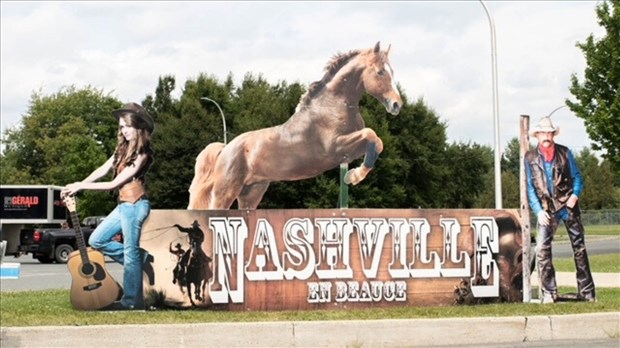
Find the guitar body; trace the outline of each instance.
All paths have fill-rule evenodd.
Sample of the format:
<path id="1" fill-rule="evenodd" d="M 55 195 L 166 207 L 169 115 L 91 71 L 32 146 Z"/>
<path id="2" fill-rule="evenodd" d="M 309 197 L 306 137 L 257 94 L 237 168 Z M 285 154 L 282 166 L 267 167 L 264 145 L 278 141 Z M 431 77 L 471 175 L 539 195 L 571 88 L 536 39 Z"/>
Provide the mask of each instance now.
<path id="1" fill-rule="evenodd" d="M 70 296 L 71 302 L 74 308 L 81 310 L 98 310 L 110 305 L 117 300 L 122 292 L 122 288 L 111 276 L 107 271 L 105 267 L 105 259 L 102 253 L 89 247 L 85 249 L 88 256 L 89 263 L 84 263 L 79 251 L 75 251 L 70 254 L 67 265 L 72 277 L 72 282 Z"/>

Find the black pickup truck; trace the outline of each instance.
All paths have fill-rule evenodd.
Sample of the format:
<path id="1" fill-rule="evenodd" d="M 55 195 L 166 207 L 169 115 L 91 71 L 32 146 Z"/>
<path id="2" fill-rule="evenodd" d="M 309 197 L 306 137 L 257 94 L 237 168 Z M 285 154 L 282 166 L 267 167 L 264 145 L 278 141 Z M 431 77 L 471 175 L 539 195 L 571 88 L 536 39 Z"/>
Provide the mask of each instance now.
<path id="1" fill-rule="evenodd" d="M 58 263 L 67 263 L 70 253 L 78 248 L 76 238 L 76 234 L 74 228 L 66 228 L 58 227 L 54 228 L 44 227 L 38 228 L 22 229 L 20 232 L 20 244 L 18 248 L 21 254 L 31 253 L 33 257 L 42 263 L 51 263 L 55 261 Z M 84 235 L 84 239 L 87 244 L 89 236 L 105 217 L 103 216 L 84 217 L 81 225 L 81 229 Z"/>

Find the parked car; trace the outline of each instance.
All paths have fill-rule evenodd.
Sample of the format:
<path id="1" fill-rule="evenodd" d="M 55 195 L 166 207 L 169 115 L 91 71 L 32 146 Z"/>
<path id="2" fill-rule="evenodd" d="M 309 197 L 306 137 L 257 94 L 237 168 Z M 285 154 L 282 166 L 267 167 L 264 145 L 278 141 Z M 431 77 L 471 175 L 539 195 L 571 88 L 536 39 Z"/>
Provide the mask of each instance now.
<path id="1" fill-rule="evenodd" d="M 25 229 L 20 230 L 20 241 L 19 250 L 20 254 L 30 254 L 41 263 L 51 263 L 55 261 L 58 263 L 67 263 L 70 253 L 78 249 L 78 243 L 75 230 L 67 226 L 59 227 L 44 227 Z M 85 245 L 87 245 L 88 239 L 96 227 L 104 220 L 105 216 L 94 216 L 84 218 L 81 224 Z M 119 236 L 119 240 L 123 240 Z"/>

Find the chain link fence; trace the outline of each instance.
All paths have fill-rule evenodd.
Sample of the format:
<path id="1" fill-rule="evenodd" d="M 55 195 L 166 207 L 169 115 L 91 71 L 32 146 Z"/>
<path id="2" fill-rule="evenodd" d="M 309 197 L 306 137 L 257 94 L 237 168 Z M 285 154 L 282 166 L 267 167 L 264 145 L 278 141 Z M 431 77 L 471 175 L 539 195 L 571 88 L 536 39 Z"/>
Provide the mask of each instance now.
<path id="1" fill-rule="evenodd" d="M 620 225 L 620 209 L 605 209 L 603 210 L 582 210 L 581 214 L 583 226 L 600 225 Z M 530 215 L 530 225 L 534 232 L 536 228 L 537 224 L 537 218 L 532 212 Z"/>
<path id="2" fill-rule="evenodd" d="M 608 209 L 604 210 L 582 210 L 582 221 L 584 225 L 620 225 L 620 209 Z"/>

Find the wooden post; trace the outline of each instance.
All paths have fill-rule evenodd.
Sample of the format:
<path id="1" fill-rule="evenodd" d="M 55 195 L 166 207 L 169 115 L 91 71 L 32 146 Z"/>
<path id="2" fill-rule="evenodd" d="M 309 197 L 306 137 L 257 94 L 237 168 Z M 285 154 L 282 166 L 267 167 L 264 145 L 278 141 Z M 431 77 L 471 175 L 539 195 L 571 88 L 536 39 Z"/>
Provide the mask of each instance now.
<path id="1" fill-rule="evenodd" d="M 523 302 L 528 304 L 531 300 L 531 274 L 530 269 L 531 247 L 530 214 L 527 193 L 526 177 L 524 161 L 526 152 L 529 150 L 529 115 L 521 115 L 520 120 L 520 200 L 522 232 L 522 252 L 523 278 Z"/>
<path id="2" fill-rule="evenodd" d="M 348 163 L 341 163 L 340 166 L 340 185 L 339 204 L 339 208 L 342 209 L 348 209 L 348 185 L 344 182 L 344 178 L 348 170 Z"/>

